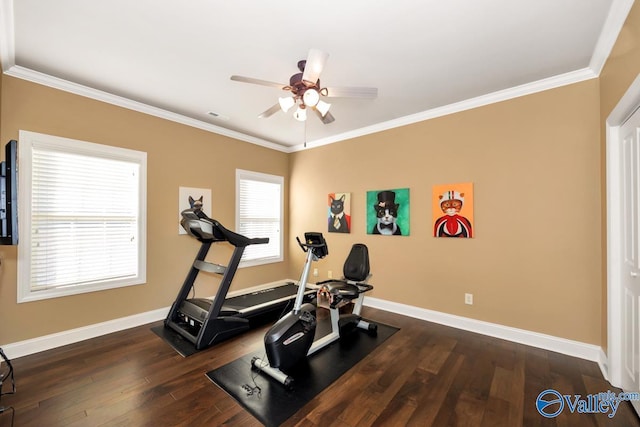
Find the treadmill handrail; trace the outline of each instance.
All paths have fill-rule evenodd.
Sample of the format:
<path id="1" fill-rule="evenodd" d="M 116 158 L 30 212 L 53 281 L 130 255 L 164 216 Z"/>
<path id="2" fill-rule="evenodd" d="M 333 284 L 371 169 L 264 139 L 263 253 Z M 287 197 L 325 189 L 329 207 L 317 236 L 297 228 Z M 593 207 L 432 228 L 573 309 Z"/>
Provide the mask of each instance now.
<path id="1" fill-rule="evenodd" d="M 211 220 L 215 226 L 231 244 L 237 247 L 245 247 L 249 245 L 256 244 L 265 244 L 269 242 L 269 238 L 249 238 L 245 236 L 239 234 L 227 229 L 215 219 L 211 219 Z"/>
<path id="2" fill-rule="evenodd" d="M 269 238 L 250 238 L 234 232 L 228 229 L 215 219 L 210 218 L 201 211 L 195 211 L 192 209 L 187 209 L 181 212 L 183 217 L 181 224 L 189 234 L 201 241 L 205 240 L 212 241 L 227 241 L 236 247 L 244 247 L 254 244 L 265 244 L 269 242 Z"/>

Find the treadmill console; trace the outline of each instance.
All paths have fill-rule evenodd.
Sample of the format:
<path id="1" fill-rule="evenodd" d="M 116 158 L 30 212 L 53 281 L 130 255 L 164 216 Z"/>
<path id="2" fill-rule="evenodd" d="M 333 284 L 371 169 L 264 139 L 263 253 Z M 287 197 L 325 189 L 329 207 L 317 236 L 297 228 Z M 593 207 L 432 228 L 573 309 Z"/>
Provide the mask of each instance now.
<path id="1" fill-rule="evenodd" d="M 214 222 L 203 213 L 201 212 L 196 212 L 192 209 L 188 209 L 181 212 L 182 218 L 180 223 L 187 233 L 193 237 L 201 241 L 212 241 L 225 240 L 220 234 L 214 225 Z"/>

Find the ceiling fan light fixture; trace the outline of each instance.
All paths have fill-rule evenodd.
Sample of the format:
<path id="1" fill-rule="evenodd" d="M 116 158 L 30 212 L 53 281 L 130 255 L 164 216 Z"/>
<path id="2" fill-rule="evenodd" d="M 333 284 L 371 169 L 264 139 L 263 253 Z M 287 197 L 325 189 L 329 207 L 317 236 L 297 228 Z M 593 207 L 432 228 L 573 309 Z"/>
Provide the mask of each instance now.
<path id="1" fill-rule="evenodd" d="M 295 111 L 293 116 L 296 120 L 301 121 L 305 121 L 307 117 L 306 109 L 305 109 L 301 106 L 300 105 L 296 111 Z"/>
<path id="2" fill-rule="evenodd" d="M 306 106 L 313 107 L 317 105 L 320 100 L 320 96 L 318 92 L 314 89 L 310 88 L 305 91 L 303 95 L 303 101 Z"/>
<path id="3" fill-rule="evenodd" d="M 321 100 L 320 99 L 315 107 L 320 113 L 323 117 L 325 117 L 329 110 L 331 106 L 332 105 Z"/>
<path id="4" fill-rule="evenodd" d="M 377 97 L 378 89 L 366 87 L 322 87 L 320 79 L 320 75 L 329 55 L 318 49 L 310 49 L 306 59 L 298 61 L 298 68 L 300 72 L 290 76 L 288 85 L 270 81 L 236 75 L 231 75 L 231 80 L 241 82 L 277 88 L 289 92 L 286 96 L 278 98 L 278 102 L 273 105 L 259 115 L 258 118 L 265 118 L 270 117 L 281 110 L 286 113 L 295 106 L 294 118 L 299 121 L 306 121 L 308 113 L 307 111 L 310 107 L 323 124 L 329 124 L 335 121 L 334 115 L 330 112 L 331 104 L 323 101 L 326 97 L 344 97 L 372 99 Z M 218 119 L 224 117 L 213 111 L 210 115 Z"/>
<path id="5" fill-rule="evenodd" d="M 286 113 L 289 109 L 295 105 L 295 99 L 292 97 L 279 97 L 279 104 L 282 111 Z"/>

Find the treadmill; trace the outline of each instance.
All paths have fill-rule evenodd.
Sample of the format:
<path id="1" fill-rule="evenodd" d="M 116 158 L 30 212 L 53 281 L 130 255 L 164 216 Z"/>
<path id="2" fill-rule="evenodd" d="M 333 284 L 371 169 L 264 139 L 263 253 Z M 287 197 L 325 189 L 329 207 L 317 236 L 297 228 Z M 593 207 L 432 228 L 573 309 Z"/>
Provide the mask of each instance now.
<path id="1" fill-rule="evenodd" d="M 199 209 L 187 209 L 181 213 L 182 217 L 181 224 L 188 234 L 200 241 L 202 245 L 177 296 L 164 323 L 166 328 L 170 328 L 193 344 L 196 350 L 200 350 L 248 330 L 252 325 L 251 320 L 259 317 L 263 318 L 268 315 L 276 315 L 283 311 L 284 307 L 296 298 L 298 286 L 290 282 L 284 285 L 250 292 L 226 299 L 227 294 L 245 249 L 248 245 L 268 243 L 269 238 L 249 238 L 227 229 L 214 219 L 210 218 Z M 214 299 L 200 298 L 188 298 L 197 276 L 202 270 L 222 277 Z M 229 263 L 225 266 L 204 261 L 213 243 L 227 242 L 235 247 Z M 305 294 L 308 299 L 312 299 L 316 291 L 309 289 Z"/>

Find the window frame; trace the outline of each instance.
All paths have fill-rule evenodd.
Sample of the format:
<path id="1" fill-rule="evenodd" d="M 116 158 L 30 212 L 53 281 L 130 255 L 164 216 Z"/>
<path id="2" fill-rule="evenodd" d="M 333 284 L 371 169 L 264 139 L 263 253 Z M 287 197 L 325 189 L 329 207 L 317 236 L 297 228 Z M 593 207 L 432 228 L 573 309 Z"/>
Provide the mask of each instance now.
<path id="1" fill-rule="evenodd" d="M 251 180 L 266 183 L 276 184 L 280 186 L 280 199 L 278 204 L 279 210 L 279 255 L 272 257 L 251 259 L 247 260 L 243 258 L 240 262 L 239 268 L 249 267 L 270 264 L 284 261 L 284 177 L 282 176 L 240 169 L 236 169 L 236 212 L 235 216 L 236 232 L 240 233 L 240 181 L 243 180 Z M 249 237 L 263 237 L 261 236 L 246 236 Z"/>
<path id="2" fill-rule="evenodd" d="M 18 182 L 19 241 L 18 246 L 17 303 L 20 303 L 80 294 L 142 284 L 146 283 L 146 243 L 147 177 L 147 153 L 129 149 L 20 130 L 18 148 Z M 32 234 L 31 230 L 32 214 L 30 209 L 32 202 L 32 157 L 34 147 L 54 150 L 62 152 L 135 163 L 139 166 L 137 228 L 139 242 L 137 250 L 138 256 L 137 275 L 121 279 L 98 280 L 87 283 L 40 290 L 32 290 L 31 281 L 31 248 Z"/>

